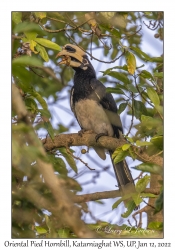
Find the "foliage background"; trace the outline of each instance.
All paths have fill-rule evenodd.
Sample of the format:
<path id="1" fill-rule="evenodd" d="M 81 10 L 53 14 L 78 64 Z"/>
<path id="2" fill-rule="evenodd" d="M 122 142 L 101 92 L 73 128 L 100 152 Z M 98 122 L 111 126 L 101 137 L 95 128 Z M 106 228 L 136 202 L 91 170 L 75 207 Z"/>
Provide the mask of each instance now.
<path id="1" fill-rule="evenodd" d="M 30 113 L 30 121 L 35 122 L 35 131 L 38 131 L 39 135 L 44 135 L 46 130 L 52 138 L 56 134 L 67 131 L 70 124 L 66 127 L 63 123 L 59 122 L 55 128 L 49 120 L 53 113 L 48 110 L 45 100 L 52 100 L 52 105 L 60 101 L 62 105 L 64 95 L 57 96 L 56 93 L 64 88 L 67 92 L 71 89 L 65 87 L 72 77 L 72 70 L 65 68 L 62 70 L 55 66 L 55 57 L 56 51 L 51 49 L 59 50 L 59 47 L 48 42 L 51 40 L 60 45 L 68 43 L 69 39 L 59 33 L 57 35 L 50 33 L 44 33 L 39 27 L 38 23 L 45 24 L 49 14 L 41 13 L 31 13 L 14 13 L 12 17 L 13 21 L 14 34 L 21 35 L 25 34 L 25 38 L 21 37 L 24 43 L 30 42 L 30 48 L 27 43 L 22 50 L 17 50 L 20 46 L 20 39 L 14 38 L 12 55 L 14 56 L 12 73 L 14 77 L 15 82 L 21 90 L 21 94 Z M 132 50 L 118 62 L 121 67 L 126 63 L 126 59 L 128 60 L 127 65 L 123 67 L 124 71 L 119 69 L 106 71 L 101 80 L 105 83 L 113 80 L 113 85 L 115 88 L 108 90 L 118 94 L 127 94 L 131 97 L 124 101 L 122 95 L 116 99 L 117 103 L 121 103 L 118 110 L 122 112 L 124 108 L 128 107 L 128 115 L 130 114 L 138 120 L 141 120 L 141 125 L 135 128 L 128 139 L 137 146 L 147 146 L 147 153 L 161 154 L 162 150 L 162 118 L 163 114 L 162 105 L 162 57 L 155 58 L 139 50 L 141 36 L 139 32 L 134 35 L 129 36 L 128 45 Z M 65 228 L 59 225 L 49 225 L 49 217 L 45 216 L 35 207 L 31 210 L 30 203 L 26 202 L 21 198 L 16 189 L 25 187 L 25 183 L 21 179 L 25 173 L 32 180 L 36 173 L 31 173 L 30 163 L 35 161 L 36 157 L 41 157 L 39 152 L 32 146 L 24 146 L 26 142 L 25 134 L 30 132 L 23 123 L 18 124 L 15 118 L 15 113 L 12 113 L 14 124 L 18 125 L 14 129 L 14 141 L 13 164 L 17 166 L 13 170 L 18 172 L 13 173 L 15 190 L 17 197 L 14 198 L 14 209 L 24 210 L 30 208 L 28 212 L 35 210 L 37 216 L 41 216 L 39 226 L 29 224 L 24 221 L 20 223 L 15 217 L 14 226 L 14 234 L 16 238 L 18 234 L 21 236 L 21 229 L 25 228 L 26 232 L 25 236 L 31 233 L 34 238 L 36 232 L 43 237 L 54 237 L 56 231 L 57 236 L 61 237 L 62 229 L 65 233 Z M 113 35 L 111 42 L 113 44 L 119 43 L 116 49 L 112 49 L 113 53 L 109 56 L 109 49 L 103 49 L 104 55 L 108 53 L 108 59 L 113 59 L 123 51 L 123 46 L 119 41 L 122 37 L 122 32 L 126 35 L 125 27 L 119 27 L 112 21 L 110 15 L 100 17 L 101 12 L 98 16 L 97 22 L 84 25 L 91 31 L 99 22 L 102 32 Z M 69 175 L 73 177 L 73 171 L 76 172 L 76 166 L 74 161 L 66 151 L 62 149 L 59 151 L 59 158 L 54 158 L 56 151 L 49 155 L 50 161 L 57 172 L 65 178 L 69 169 Z M 134 83 L 130 85 L 128 79 L 132 80 L 135 69 L 134 60 L 134 55 L 139 57 L 144 63 L 151 62 L 154 68 L 158 66 L 154 63 L 159 63 L 160 67 L 153 71 L 141 71 L 140 76 L 138 90 Z M 87 36 L 81 41 L 77 36 L 81 34 L 70 31 L 70 35 L 74 37 L 85 50 L 89 46 L 91 38 Z M 135 25 L 136 19 L 134 13 L 129 13 L 129 15 L 134 25 L 127 30 L 129 34 L 135 33 L 138 27 Z M 66 14 L 50 13 L 51 18 L 60 18 L 64 22 L 71 22 L 71 18 L 67 18 Z M 48 51 L 51 62 L 48 67 L 43 67 L 39 60 L 41 56 L 46 62 L 48 59 L 46 51 Z M 50 22 L 49 29 L 57 29 L 63 28 L 65 24 L 54 22 Z M 144 13 L 148 21 L 154 19 L 159 21 L 157 13 Z M 128 15 L 127 13 L 117 13 L 118 23 L 122 23 Z M 104 40 L 100 41 L 98 36 L 93 38 L 94 46 L 103 46 Z M 145 137 L 154 137 L 154 143 L 144 143 L 140 141 Z M 155 166 L 147 165 L 144 165 L 144 171 L 150 172 L 150 168 L 156 168 L 160 176 L 161 171 Z M 52 195 L 45 186 L 41 191 L 42 195 Z M 120 148 L 120 155 L 124 156 L 133 154 Z M 152 103 L 146 111 L 144 104 L 145 98 Z M 161 229 L 161 225 L 159 221 L 153 224 L 153 229 Z M 162 39 L 163 31 L 158 27 L 156 34 L 160 33 L 158 39 Z M 81 17 L 85 13 L 67 13 L 72 17 L 76 15 Z M 31 49 L 35 55 L 35 57 L 20 55 L 24 52 L 30 55 Z M 144 177 L 142 180 L 143 184 L 142 188 L 147 185 L 148 178 Z M 73 188 L 74 192 L 80 191 L 80 187 L 77 183 Z M 68 161 L 70 166 L 66 166 L 63 160 L 63 156 Z M 144 122 L 147 117 L 153 117 L 148 126 L 148 121 Z M 80 208 L 87 213 L 87 208 L 85 204 Z M 67 230 L 67 237 L 72 236 L 72 231 Z M 111 29 L 111 23 L 117 27 L 115 30 Z M 156 82 L 155 92 L 151 84 Z M 139 94 L 144 90 L 141 100 Z M 50 234 L 51 228 L 54 228 L 54 233 Z M 30 25 L 25 23 L 24 20 L 30 21 Z M 134 131 L 139 131 L 133 138 Z M 96 221 L 100 226 L 103 221 Z M 133 98 L 138 92 L 138 98 Z M 136 200 L 137 205 L 142 201 Z M 48 39 L 47 42 L 41 39 L 41 38 Z M 36 38 L 36 32 L 40 38 Z M 107 78 L 108 75 L 115 78 Z M 99 29 L 97 25 L 95 32 Z M 25 172 L 21 175 L 21 170 Z M 132 212 L 132 208 L 127 210 Z M 49 47 L 49 50 L 43 49 Z M 30 64 L 30 72 L 28 67 Z M 36 53 L 40 51 L 39 55 Z M 116 82 L 118 83 L 116 89 Z M 121 93 L 121 86 L 123 90 Z M 41 217 L 43 221 L 41 224 Z"/>

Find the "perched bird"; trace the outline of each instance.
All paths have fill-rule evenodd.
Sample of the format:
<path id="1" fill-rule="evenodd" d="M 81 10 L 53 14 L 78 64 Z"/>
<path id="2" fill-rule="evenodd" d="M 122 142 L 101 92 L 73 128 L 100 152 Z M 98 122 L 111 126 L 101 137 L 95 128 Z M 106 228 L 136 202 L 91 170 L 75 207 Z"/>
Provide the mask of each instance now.
<path id="1" fill-rule="evenodd" d="M 82 130 L 91 130 L 97 134 L 97 138 L 103 135 L 111 136 L 112 137 L 121 138 L 123 133 L 122 124 L 119 116 L 117 113 L 117 107 L 112 95 L 106 91 L 106 87 L 98 80 L 96 78 L 96 73 L 85 52 L 77 46 L 70 44 L 66 44 L 62 49 L 62 51 L 57 54 L 57 57 L 62 57 L 62 61 L 58 64 L 65 64 L 72 67 L 75 71 L 74 80 L 74 85 L 71 90 L 70 103 L 71 108 Z M 113 166 L 116 177 L 120 190 L 125 194 L 129 192 L 133 192 L 134 188 L 134 182 L 126 161 L 125 160 L 116 164 L 112 161 Z M 94 147 L 94 149 L 101 159 L 106 160 L 105 150 L 102 148 Z M 109 151 L 111 156 L 113 152 Z"/>

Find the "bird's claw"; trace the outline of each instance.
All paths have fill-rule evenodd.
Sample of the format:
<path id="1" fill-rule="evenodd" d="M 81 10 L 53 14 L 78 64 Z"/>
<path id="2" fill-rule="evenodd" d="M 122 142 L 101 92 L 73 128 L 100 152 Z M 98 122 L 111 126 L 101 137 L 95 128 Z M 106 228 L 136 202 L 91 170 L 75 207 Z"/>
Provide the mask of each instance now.
<path id="1" fill-rule="evenodd" d="M 95 138 L 96 142 L 98 142 L 99 138 L 103 136 L 107 136 L 107 133 L 100 133 L 96 135 Z"/>
<path id="2" fill-rule="evenodd" d="M 93 130 L 89 130 L 81 129 L 82 130 L 78 131 L 79 136 L 81 136 L 82 138 L 83 134 L 91 134 L 95 132 Z"/>

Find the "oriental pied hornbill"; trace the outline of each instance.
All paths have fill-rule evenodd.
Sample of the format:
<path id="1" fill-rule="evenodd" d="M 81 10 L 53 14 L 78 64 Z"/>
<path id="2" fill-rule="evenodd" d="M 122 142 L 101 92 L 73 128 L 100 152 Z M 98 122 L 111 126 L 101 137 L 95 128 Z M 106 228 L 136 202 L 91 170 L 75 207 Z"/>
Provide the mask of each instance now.
<path id="1" fill-rule="evenodd" d="M 57 57 L 62 57 L 62 61 L 58 64 L 65 64 L 72 67 L 75 71 L 74 80 L 74 85 L 71 90 L 70 105 L 73 112 L 82 130 L 92 130 L 99 136 L 103 135 L 107 135 L 112 137 L 121 138 L 123 132 L 122 125 L 119 115 L 117 113 L 117 109 L 116 104 L 111 94 L 107 92 L 105 87 L 100 81 L 96 79 L 96 73 L 85 52 L 83 51 L 77 46 L 70 44 L 66 44 L 62 49 L 62 51 L 57 54 Z M 116 164 L 112 161 L 113 166 L 117 181 L 119 187 L 124 195 L 128 192 L 133 192 L 134 188 L 134 182 L 127 164 L 125 160 Z M 101 159 L 106 160 L 105 150 L 102 148 L 94 147 L 94 149 Z M 111 156 L 113 152 L 109 152 Z"/>

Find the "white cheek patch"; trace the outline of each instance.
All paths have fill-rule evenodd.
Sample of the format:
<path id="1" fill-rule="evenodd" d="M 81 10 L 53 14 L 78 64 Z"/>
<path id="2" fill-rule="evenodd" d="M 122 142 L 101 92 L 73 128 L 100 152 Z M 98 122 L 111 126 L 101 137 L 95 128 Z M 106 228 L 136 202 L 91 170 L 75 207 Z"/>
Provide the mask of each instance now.
<path id="1" fill-rule="evenodd" d="M 87 70 L 87 67 L 84 67 L 81 69 L 86 70 Z"/>

